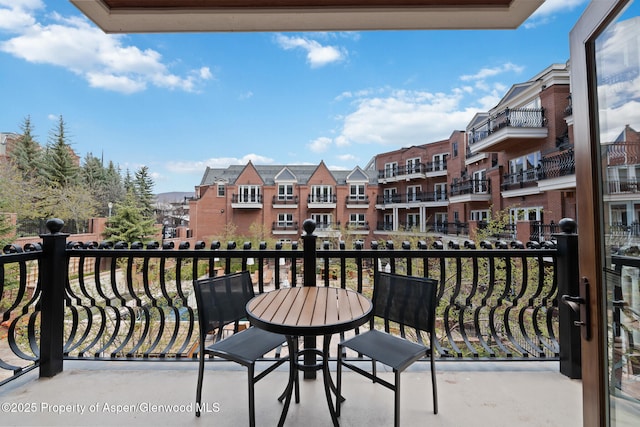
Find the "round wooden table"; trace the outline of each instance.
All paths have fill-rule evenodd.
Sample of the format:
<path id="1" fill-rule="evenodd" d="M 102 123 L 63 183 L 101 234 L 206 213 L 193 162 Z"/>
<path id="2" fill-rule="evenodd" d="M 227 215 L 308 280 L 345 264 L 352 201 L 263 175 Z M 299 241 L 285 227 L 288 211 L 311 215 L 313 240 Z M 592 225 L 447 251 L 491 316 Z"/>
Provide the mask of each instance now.
<path id="1" fill-rule="evenodd" d="M 279 424 L 283 425 L 287 414 L 298 369 L 320 369 L 298 364 L 297 337 L 316 336 L 324 336 L 322 351 L 314 349 L 303 349 L 302 352 L 312 351 L 321 356 L 325 392 L 332 420 L 335 426 L 339 425 L 331 393 L 333 386 L 329 369 L 329 348 L 332 335 L 356 328 L 367 322 L 372 314 L 372 302 L 363 295 L 351 290 L 328 287 L 295 287 L 281 289 L 261 294 L 249 301 L 246 306 L 248 318 L 254 326 L 268 331 L 285 335 L 288 341 L 290 356 L 290 377 L 286 392 L 287 396 Z"/>

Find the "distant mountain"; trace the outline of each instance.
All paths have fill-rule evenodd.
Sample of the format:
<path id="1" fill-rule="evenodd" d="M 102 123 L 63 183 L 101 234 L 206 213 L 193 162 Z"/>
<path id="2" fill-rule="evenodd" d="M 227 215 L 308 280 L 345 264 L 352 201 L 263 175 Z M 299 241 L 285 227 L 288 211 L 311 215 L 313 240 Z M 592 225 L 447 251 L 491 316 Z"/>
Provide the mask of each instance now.
<path id="1" fill-rule="evenodd" d="M 189 198 L 195 196 L 195 194 L 192 190 L 191 192 L 172 192 L 160 193 L 156 195 L 157 203 L 169 204 L 170 203 L 180 202 L 184 200 L 185 197 Z"/>

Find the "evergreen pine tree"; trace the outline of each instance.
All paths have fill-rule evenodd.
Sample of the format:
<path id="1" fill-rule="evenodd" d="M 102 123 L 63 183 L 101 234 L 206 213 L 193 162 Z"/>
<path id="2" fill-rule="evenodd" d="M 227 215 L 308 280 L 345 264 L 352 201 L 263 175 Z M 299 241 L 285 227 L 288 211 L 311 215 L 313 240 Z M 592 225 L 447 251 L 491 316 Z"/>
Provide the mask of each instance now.
<path id="1" fill-rule="evenodd" d="M 28 115 L 20 126 L 22 134 L 18 139 L 9 157 L 11 161 L 20 172 L 25 180 L 33 179 L 39 175 L 42 163 L 42 149 L 40 145 L 35 139 L 32 133 L 33 129 Z"/>
<path id="2" fill-rule="evenodd" d="M 73 158 L 73 152 L 70 146 L 67 142 L 66 125 L 61 115 L 57 127 L 52 131 L 49 139 L 43 164 L 46 178 L 48 185 L 62 187 L 78 183 L 79 173 L 79 168 Z"/>
<path id="3" fill-rule="evenodd" d="M 135 178 L 134 185 L 135 191 L 139 204 L 143 210 L 143 214 L 148 218 L 153 216 L 154 208 L 154 197 L 153 190 L 154 184 L 153 180 L 149 175 L 149 171 L 147 166 L 143 166 L 135 172 Z"/>
<path id="4" fill-rule="evenodd" d="M 154 236 L 158 233 L 158 229 L 154 225 L 155 222 L 153 218 L 146 218 L 136 199 L 136 196 L 133 191 L 128 191 L 124 200 L 122 203 L 116 204 L 114 213 L 110 219 L 108 225 L 105 230 L 105 234 L 108 240 L 115 242 L 120 241 L 124 241 L 130 244 L 135 241 L 139 241 L 144 242 L 152 240 Z"/>

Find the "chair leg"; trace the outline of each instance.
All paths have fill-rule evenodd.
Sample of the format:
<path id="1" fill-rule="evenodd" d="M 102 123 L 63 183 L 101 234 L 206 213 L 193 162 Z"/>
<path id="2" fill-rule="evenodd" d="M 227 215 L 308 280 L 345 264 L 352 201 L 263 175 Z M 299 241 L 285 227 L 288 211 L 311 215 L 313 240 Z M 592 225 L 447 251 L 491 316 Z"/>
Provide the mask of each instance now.
<path id="1" fill-rule="evenodd" d="M 250 427 L 255 427 L 255 404 L 254 381 L 254 365 L 252 364 L 247 367 L 248 369 L 248 391 L 249 413 L 249 423 Z"/>
<path id="2" fill-rule="evenodd" d="M 400 382 L 401 372 L 397 370 L 394 370 L 395 378 L 394 402 L 394 426 L 399 427 L 400 425 Z"/>
<path id="3" fill-rule="evenodd" d="M 203 345 L 200 345 L 200 349 L 198 357 L 199 357 L 199 364 L 197 385 L 196 396 L 196 417 L 200 417 L 201 413 L 200 409 L 201 407 L 202 390 L 204 370 L 204 358 Z"/>
<path id="4" fill-rule="evenodd" d="M 429 351 L 431 352 L 430 358 L 430 362 L 432 386 L 433 404 L 434 410 L 434 414 L 438 414 L 438 408 L 437 385 L 436 378 L 435 365 L 433 351 Z"/>
<path id="5" fill-rule="evenodd" d="M 336 378 L 336 417 L 340 417 L 341 400 L 342 394 L 341 396 L 342 373 L 342 346 L 338 345 L 337 355 Z"/>

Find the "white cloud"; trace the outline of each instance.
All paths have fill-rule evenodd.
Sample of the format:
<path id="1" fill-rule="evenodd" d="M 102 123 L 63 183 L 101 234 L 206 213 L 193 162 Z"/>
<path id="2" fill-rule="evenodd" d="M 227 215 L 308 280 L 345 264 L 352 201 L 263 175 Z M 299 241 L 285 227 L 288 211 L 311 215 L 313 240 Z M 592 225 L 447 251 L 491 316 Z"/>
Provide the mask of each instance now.
<path id="1" fill-rule="evenodd" d="M 524 67 L 511 63 L 506 63 L 499 66 L 491 68 L 484 68 L 472 75 L 464 75 L 459 78 L 463 81 L 478 80 L 482 81 L 487 78 L 497 76 L 497 75 L 509 72 L 520 73 L 524 70 Z"/>
<path id="2" fill-rule="evenodd" d="M 245 165 L 250 161 L 255 164 L 270 164 L 274 163 L 274 159 L 267 157 L 251 153 L 240 158 L 230 157 L 211 158 L 203 161 L 184 162 L 167 162 L 166 167 L 170 172 L 179 174 L 202 173 L 207 167 L 216 168 L 225 168 L 231 165 Z"/>
<path id="3" fill-rule="evenodd" d="M 579 7 L 583 7 L 590 0 L 546 0 L 531 16 L 523 25 L 526 29 L 535 28 L 554 20 L 556 14 L 571 11 Z"/>
<path id="4" fill-rule="evenodd" d="M 90 24 L 84 18 L 72 17 L 63 17 L 56 13 L 51 14 L 52 23 L 37 22 L 35 12 L 44 6 L 39 0 L 26 0 L 7 6 L 9 0 L 0 0 L 0 30 L 4 29 L 14 36 L 0 42 L 0 50 L 30 62 L 53 65 L 65 68 L 82 77 L 93 87 L 124 93 L 132 93 L 144 90 L 150 85 L 163 88 L 195 92 L 204 81 L 212 79 L 213 75 L 207 66 L 188 72 L 186 76 L 180 76 L 170 72 L 160 53 L 151 49 L 141 49 L 135 46 L 126 45 L 126 37 L 119 35 L 108 35 Z"/>
<path id="5" fill-rule="evenodd" d="M 589 0 L 546 0 L 532 16 L 534 18 L 544 15 L 549 15 L 560 12 L 566 11 L 570 11 L 584 4 L 588 3 Z"/>
<path id="6" fill-rule="evenodd" d="M 344 60 L 347 55 L 346 51 L 341 48 L 333 46 L 323 46 L 318 41 L 302 37 L 291 37 L 280 34 L 276 35 L 276 41 L 279 46 L 284 49 L 287 50 L 299 48 L 305 50 L 307 53 L 307 61 L 312 68 L 321 67 L 328 64 Z"/>
<path id="7" fill-rule="evenodd" d="M 357 159 L 357 157 L 351 154 L 344 154 L 336 156 L 339 160 L 346 162 L 355 162 Z"/>
<path id="8" fill-rule="evenodd" d="M 320 137 L 311 142 L 308 146 L 311 151 L 318 153 L 326 152 L 329 149 L 333 142 L 331 138 L 325 137 Z"/>
<path id="9" fill-rule="evenodd" d="M 520 73 L 523 67 L 510 63 L 494 67 L 486 67 L 472 74 L 461 76 L 460 80 L 472 82 L 474 85 L 464 85 L 452 88 L 448 93 L 435 93 L 427 91 L 413 91 L 384 88 L 347 92 L 341 94 L 334 100 L 352 103 L 351 111 L 343 116 L 337 118 L 341 125 L 338 133 L 332 140 L 335 147 L 344 151 L 352 151 L 344 155 L 346 161 L 357 157 L 357 151 L 351 147 L 357 144 L 365 144 L 392 147 L 403 147 L 422 144 L 448 138 L 454 130 L 464 130 L 469 122 L 477 112 L 487 111 L 496 106 L 509 86 L 497 81 L 488 82 L 484 79 L 494 80 L 506 73 Z"/>

